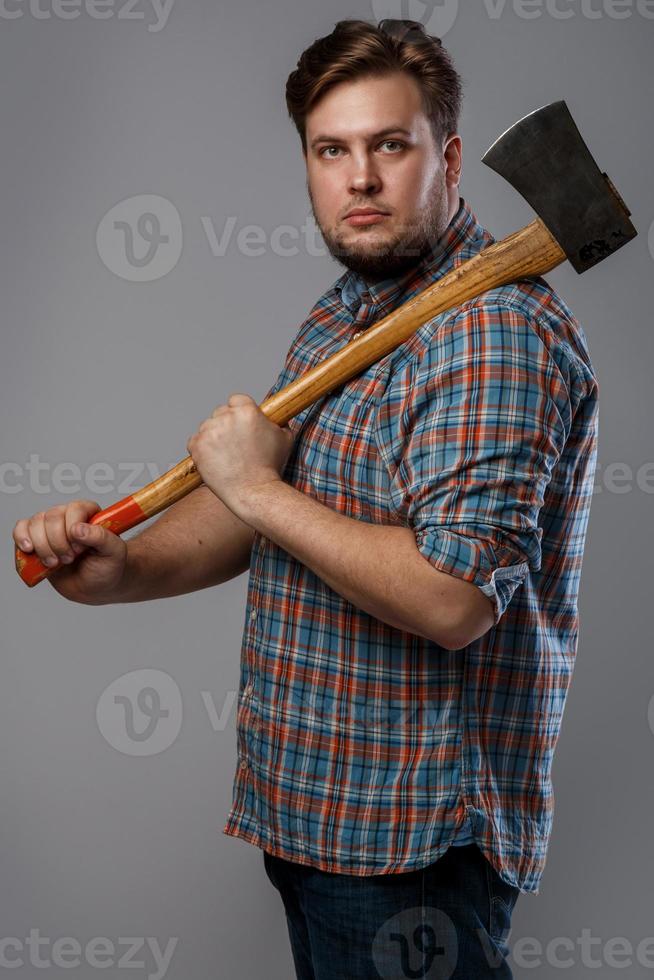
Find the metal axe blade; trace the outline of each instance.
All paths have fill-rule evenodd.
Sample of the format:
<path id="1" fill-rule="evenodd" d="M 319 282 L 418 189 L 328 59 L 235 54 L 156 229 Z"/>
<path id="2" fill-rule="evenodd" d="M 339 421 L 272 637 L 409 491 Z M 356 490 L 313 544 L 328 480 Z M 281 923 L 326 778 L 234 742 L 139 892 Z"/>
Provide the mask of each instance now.
<path id="1" fill-rule="evenodd" d="M 582 273 L 604 259 L 636 236 L 637 232 L 629 218 L 630 212 L 607 175 L 601 172 L 582 137 L 565 102 L 561 100 L 549 104 L 526 115 L 507 130 L 493 143 L 482 158 L 482 162 L 505 178 L 529 203 L 555 238 L 578 273 Z"/>

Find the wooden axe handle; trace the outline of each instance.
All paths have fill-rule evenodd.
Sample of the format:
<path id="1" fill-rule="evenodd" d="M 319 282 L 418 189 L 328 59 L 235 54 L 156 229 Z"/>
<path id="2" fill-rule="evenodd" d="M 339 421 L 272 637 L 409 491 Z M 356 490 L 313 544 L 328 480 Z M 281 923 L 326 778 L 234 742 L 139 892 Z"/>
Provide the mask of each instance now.
<path id="1" fill-rule="evenodd" d="M 263 402 L 259 408 L 270 420 L 281 426 L 319 398 L 398 347 L 429 319 L 488 290 L 528 276 L 541 275 L 563 262 L 567 256 L 539 218 L 526 227 L 485 249 L 442 277 L 435 283 L 393 311 L 357 338 Z M 202 481 L 190 455 L 160 477 L 132 495 L 93 515 L 88 523 L 101 525 L 119 535 L 158 513 L 200 485 Z M 34 586 L 54 570 L 45 567 L 35 553 L 26 553 L 16 546 L 15 554 L 16 570 L 27 586 Z"/>

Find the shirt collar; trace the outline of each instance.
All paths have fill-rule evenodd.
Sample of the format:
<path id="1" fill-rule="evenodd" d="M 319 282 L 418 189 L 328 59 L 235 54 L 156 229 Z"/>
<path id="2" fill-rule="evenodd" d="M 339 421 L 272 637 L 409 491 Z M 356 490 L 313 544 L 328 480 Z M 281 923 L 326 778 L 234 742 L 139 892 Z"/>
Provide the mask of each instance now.
<path id="1" fill-rule="evenodd" d="M 362 299 L 371 306 L 381 309 L 395 303 L 399 297 L 417 287 L 419 291 L 439 278 L 456 262 L 456 254 L 467 241 L 488 235 L 464 199 L 460 197 L 458 210 L 440 238 L 431 243 L 427 253 L 409 270 L 398 277 L 392 277 L 369 285 L 358 273 L 348 270 L 334 283 L 334 287 L 344 305 L 352 312 L 356 312 Z"/>

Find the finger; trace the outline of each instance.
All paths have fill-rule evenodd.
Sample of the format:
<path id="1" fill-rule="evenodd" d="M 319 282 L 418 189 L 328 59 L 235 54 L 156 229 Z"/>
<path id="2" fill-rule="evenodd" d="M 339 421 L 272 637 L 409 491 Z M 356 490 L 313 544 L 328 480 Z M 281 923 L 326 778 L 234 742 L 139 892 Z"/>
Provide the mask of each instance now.
<path id="1" fill-rule="evenodd" d="M 99 525 L 92 525 L 85 522 L 79 522 L 74 524 L 71 530 L 74 540 L 86 546 L 94 549 L 98 555 L 109 557 L 116 555 L 121 546 L 118 536 Z"/>
<path id="2" fill-rule="evenodd" d="M 45 526 L 45 512 L 39 512 L 32 517 L 28 523 L 28 534 L 33 544 L 35 552 L 43 563 L 49 567 L 53 567 L 58 564 L 58 560 L 51 546 L 46 533 Z"/>
<path id="3" fill-rule="evenodd" d="M 25 551 L 29 551 L 32 549 L 33 545 L 28 533 L 28 519 L 19 519 L 15 525 L 12 534 L 16 545 Z"/>
<path id="4" fill-rule="evenodd" d="M 234 393 L 229 396 L 228 405 L 234 406 L 244 405 L 250 403 L 256 404 L 251 396 L 247 394 L 243 393 Z"/>
<path id="5" fill-rule="evenodd" d="M 74 556 L 66 532 L 65 507 L 60 508 L 52 508 L 45 513 L 44 522 L 45 532 L 51 548 L 56 557 L 67 563 L 73 560 Z"/>
<path id="6" fill-rule="evenodd" d="M 84 545 L 77 541 L 72 533 L 72 529 L 75 524 L 82 522 L 88 522 L 91 517 L 101 509 L 97 502 L 89 500 L 79 500 L 71 503 L 66 511 L 65 517 L 66 533 L 71 545 L 72 549 L 76 554 L 80 554 L 84 549 Z"/>

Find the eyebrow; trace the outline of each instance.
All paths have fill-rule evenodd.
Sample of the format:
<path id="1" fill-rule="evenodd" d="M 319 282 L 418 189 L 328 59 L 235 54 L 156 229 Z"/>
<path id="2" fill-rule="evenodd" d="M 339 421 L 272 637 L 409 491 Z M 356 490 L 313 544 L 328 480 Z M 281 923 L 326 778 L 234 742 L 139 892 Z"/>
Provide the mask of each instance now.
<path id="1" fill-rule="evenodd" d="M 390 126 L 370 135 L 370 139 L 373 140 L 392 133 L 402 133 L 410 137 L 413 133 L 401 126 Z M 347 141 L 341 137 L 325 135 L 319 135 L 312 140 L 310 145 L 313 149 L 318 143 L 339 143 Z"/>

